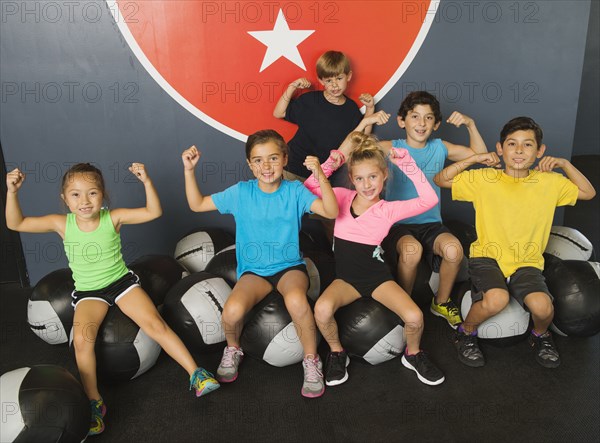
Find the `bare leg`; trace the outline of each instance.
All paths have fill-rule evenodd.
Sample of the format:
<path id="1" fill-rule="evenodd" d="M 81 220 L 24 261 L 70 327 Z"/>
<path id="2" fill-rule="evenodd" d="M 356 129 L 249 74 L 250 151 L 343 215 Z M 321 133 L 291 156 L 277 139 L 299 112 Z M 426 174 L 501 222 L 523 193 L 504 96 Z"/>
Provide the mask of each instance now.
<path id="1" fill-rule="evenodd" d="M 317 355 L 316 326 L 312 311 L 308 302 L 306 293 L 307 293 L 309 282 L 307 276 L 302 272 L 297 270 L 293 270 L 286 273 L 280 280 L 278 284 L 277 289 L 283 297 L 285 305 L 294 323 L 296 331 L 304 350 L 304 355 Z"/>
<path id="2" fill-rule="evenodd" d="M 463 330 L 469 334 L 473 333 L 482 322 L 495 315 L 507 306 L 509 301 L 509 294 L 507 290 L 495 288 L 497 289 L 491 289 L 484 293 L 482 301 L 473 304 L 467 316 L 462 324 Z"/>
<path id="3" fill-rule="evenodd" d="M 233 347 L 240 347 L 240 337 L 243 325 L 245 315 L 259 302 L 267 296 L 272 290 L 272 285 L 264 279 L 258 276 L 250 274 L 245 274 L 237 282 L 224 306 L 222 317 L 222 322 L 228 346 Z"/>
<path id="4" fill-rule="evenodd" d="M 98 330 L 108 311 L 109 305 L 103 301 L 88 299 L 84 299 L 78 303 L 74 313 L 73 336 L 73 344 L 75 351 L 76 360 L 83 387 L 87 395 L 90 400 L 99 400 L 101 396 L 98 390 L 96 365 L 95 346 Z"/>
<path id="5" fill-rule="evenodd" d="M 450 297 L 451 292 L 460 268 L 461 263 L 463 256 L 463 250 L 458 239 L 451 234 L 447 233 L 443 233 L 438 236 L 434 243 L 434 253 L 443 258 L 440 267 L 440 279 L 439 288 L 435 298 L 436 304 L 446 303 Z"/>
<path id="6" fill-rule="evenodd" d="M 340 279 L 335 279 L 323 293 L 316 302 L 314 314 L 316 323 L 321 333 L 327 342 L 332 352 L 341 352 L 343 348 L 340 342 L 337 323 L 334 317 L 335 312 L 340 308 L 347 305 L 360 298 L 360 295 L 353 286 Z"/>
<path id="7" fill-rule="evenodd" d="M 160 345 L 165 352 L 187 371 L 190 376 L 194 373 L 198 366 L 188 350 L 181 340 L 162 318 L 151 300 L 144 290 L 140 287 L 136 287 L 118 301 L 117 304 L 122 311 L 126 315 L 140 327 L 146 334 Z"/>
<path id="8" fill-rule="evenodd" d="M 423 329 L 423 316 L 422 312 L 405 290 L 400 287 L 395 281 L 387 281 L 376 288 L 373 292 L 373 299 L 378 301 L 398 315 L 405 322 L 405 333 L 407 344 L 407 350 L 409 354 L 417 354 L 420 350 L 420 341 Z"/>
<path id="9" fill-rule="evenodd" d="M 533 330 L 538 335 L 544 334 L 547 330 L 553 319 L 554 313 L 552 302 L 549 296 L 542 292 L 536 292 L 528 294 L 525 298 L 524 302 L 531 314 L 534 326 Z"/>
<path id="10" fill-rule="evenodd" d="M 398 254 L 398 266 L 397 264 L 398 281 L 399 285 L 409 294 L 411 294 L 413 290 L 417 274 L 417 269 L 423 253 L 423 247 L 416 239 L 416 238 L 410 235 L 405 235 L 399 239 L 396 246 L 396 250 Z"/>

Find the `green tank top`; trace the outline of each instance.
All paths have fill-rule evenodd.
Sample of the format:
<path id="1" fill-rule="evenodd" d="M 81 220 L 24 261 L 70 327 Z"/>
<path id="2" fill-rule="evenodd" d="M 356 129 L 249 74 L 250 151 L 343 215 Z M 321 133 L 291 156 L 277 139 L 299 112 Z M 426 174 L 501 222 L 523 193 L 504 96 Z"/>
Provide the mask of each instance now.
<path id="1" fill-rule="evenodd" d="M 121 253 L 121 243 L 120 234 L 116 232 L 108 210 L 102 209 L 100 213 L 100 221 L 98 227 L 93 232 L 83 232 L 77 226 L 75 214 L 71 213 L 67 214 L 64 244 L 65 252 L 69 262 L 69 266 L 72 271 L 76 291 L 83 291 L 96 290 L 104 288 L 120 278 L 128 272 Z"/>

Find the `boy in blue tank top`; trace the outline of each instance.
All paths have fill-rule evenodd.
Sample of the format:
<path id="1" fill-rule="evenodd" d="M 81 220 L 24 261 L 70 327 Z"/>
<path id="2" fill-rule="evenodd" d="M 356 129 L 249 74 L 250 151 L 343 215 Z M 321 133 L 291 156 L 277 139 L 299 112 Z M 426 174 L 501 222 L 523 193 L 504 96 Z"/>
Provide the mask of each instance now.
<path id="1" fill-rule="evenodd" d="M 432 300 L 430 309 L 433 314 L 446 319 L 452 328 L 456 328 L 461 321 L 459 310 L 451 299 L 450 294 L 458 273 L 463 256 L 463 251 L 459 241 L 442 223 L 440 202 L 434 208 L 422 214 L 403 220 L 392 227 L 383 244 L 387 254 L 396 254 L 398 261 L 397 270 L 399 283 L 410 295 L 413 289 L 417 272 L 417 267 L 424 253 L 427 260 L 433 271 L 439 271 L 440 276 L 439 289 Z M 453 144 L 444 140 L 431 138 L 432 133 L 439 128 L 442 118 L 439 101 L 431 94 L 424 91 L 415 91 L 406 96 L 399 109 L 397 120 L 400 127 L 406 130 L 406 139 L 380 142 L 384 149 L 397 148 L 407 149 L 440 198 L 440 189 L 433 181 L 433 177 L 443 169 L 446 160 L 459 161 L 479 153 L 487 152 L 486 146 L 476 127 L 474 120 L 458 112 L 453 112 L 446 122 L 459 127 L 463 124 L 469 132 L 470 140 L 470 147 Z M 414 186 L 402 172 L 393 167 L 385 194 L 385 200 L 408 200 L 417 196 Z"/>

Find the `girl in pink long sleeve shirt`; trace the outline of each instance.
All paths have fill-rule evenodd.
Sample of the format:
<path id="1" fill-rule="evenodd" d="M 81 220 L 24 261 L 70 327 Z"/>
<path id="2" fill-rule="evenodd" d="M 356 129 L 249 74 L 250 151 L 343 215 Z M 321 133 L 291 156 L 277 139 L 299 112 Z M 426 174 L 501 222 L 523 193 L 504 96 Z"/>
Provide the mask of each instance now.
<path id="1" fill-rule="evenodd" d="M 331 349 L 327 359 L 325 375 L 327 385 L 332 386 L 345 382 L 348 377 L 346 369 L 349 360 L 340 342 L 334 314 L 340 308 L 362 297 L 371 297 L 393 311 L 404 321 L 407 345 L 402 360 L 404 366 L 416 372 L 420 382 L 436 386 L 444 381 L 443 374 L 420 348 L 420 340 L 423 329 L 423 314 L 407 293 L 395 282 L 388 266 L 384 261 L 383 252 L 380 245 L 392 225 L 399 220 L 425 212 L 436 205 L 438 201 L 437 195 L 408 152 L 401 148 L 391 148 L 390 158 L 406 175 L 413 182 L 419 197 L 410 200 L 389 202 L 379 198 L 388 174 L 385 156 L 374 137 L 357 132 L 350 135 L 354 148 L 349 157 L 348 168 L 351 181 L 355 189 L 333 188 L 340 209 L 334 230 L 334 250 L 336 262 L 336 279 L 324 292 L 315 305 L 315 317 L 316 323 Z M 319 180 L 324 181 L 345 161 L 340 151 L 332 151 L 331 157 L 321 166 L 326 177 L 311 175 L 304 183 L 307 188 L 319 196 L 320 191 Z M 307 157 L 306 165 L 319 161 L 316 157 Z"/>

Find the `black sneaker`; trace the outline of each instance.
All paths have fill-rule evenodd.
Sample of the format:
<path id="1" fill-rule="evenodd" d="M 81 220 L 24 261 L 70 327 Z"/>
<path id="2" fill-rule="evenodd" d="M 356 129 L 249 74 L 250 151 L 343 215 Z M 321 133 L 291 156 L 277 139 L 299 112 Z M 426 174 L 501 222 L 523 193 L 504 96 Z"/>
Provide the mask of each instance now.
<path id="1" fill-rule="evenodd" d="M 346 369 L 350 361 L 346 351 L 342 351 L 338 352 L 330 352 L 327 357 L 325 375 L 326 386 L 335 386 L 344 383 L 348 378 L 348 373 Z"/>
<path id="2" fill-rule="evenodd" d="M 436 365 L 432 362 L 424 351 L 420 351 L 419 353 L 412 355 L 403 355 L 401 360 L 403 365 L 407 368 L 415 371 L 419 380 L 428 385 L 437 385 L 442 383 L 445 379 L 444 375 Z"/>
<path id="3" fill-rule="evenodd" d="M 536 361 L 542 366 L 546 368 L 557 368 L 560 364 L 560 358 L 553 341 L 552 334 L 547 330 L 544 334 L 538 337 L 531 333 L 528 340 L 530 345 L 534 350 L 536 354 Z"/>
<path id="4" fill-rule="evenodd" d="M 480 349 L 479 349 L 476 336 L 471 335 L 456 331 L 454 343 L 458 351 L 459 359 L 465 365 L 472 367 L 480 367 L 485 365 L 485 359 Z"/>

